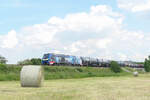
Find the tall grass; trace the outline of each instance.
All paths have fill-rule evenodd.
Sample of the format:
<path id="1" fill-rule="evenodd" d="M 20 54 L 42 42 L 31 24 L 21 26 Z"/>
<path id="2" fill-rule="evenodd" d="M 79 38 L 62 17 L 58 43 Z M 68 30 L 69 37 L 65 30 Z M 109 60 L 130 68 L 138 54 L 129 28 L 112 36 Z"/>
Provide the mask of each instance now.
<path id="1" fill-rule="evenodd" d="M 103 77 L 114 76 L 118 76 L 127 75 L 129 74 L 125 72 L 117 73 L 112 72 L 109 68 L 100 68 L 84 67 L 70 67 L 69 66 L 67 67 L 57 66 L 53 67 L 55 66 L 49 67 L 51 66 L 46 66 L 44 67 L 45 71 L 45 78 L 46 80 L 53 79 L 59 79 L 64 78 L 62 79 L 71 78 L 77 78 L 92 77 Z"/>
<path id="2" fill-rule="evenodd" d="M 113 72 L 108 68 L 101 68 L 85 67 L 80 67 L 64 66 L 43 66 L 44 68 L 44 76 L 46 80 L 55 79 L 61 79 L 76 78 L 93 77 L 102 77 L 115 76 L 119 76 L 128 75 L 129 73 L 121 71 L 123 72 L 119 73 L 115 73 Z M 20 73 L 22 66 L 16 65 L 6 65 L 0 64 L 0 81 L 4 81 L 19 80 L 20 78 Z"/>
<path id="3" fill-rule="evenodd" d="M 8 81 L 15 80 L 19 80 L 19 79 L 21 68 L 20 66 L 16 66 L 12 65 L 13 66 L 9 66 L 2 64 L 0 64 L 0 81 Z"/>

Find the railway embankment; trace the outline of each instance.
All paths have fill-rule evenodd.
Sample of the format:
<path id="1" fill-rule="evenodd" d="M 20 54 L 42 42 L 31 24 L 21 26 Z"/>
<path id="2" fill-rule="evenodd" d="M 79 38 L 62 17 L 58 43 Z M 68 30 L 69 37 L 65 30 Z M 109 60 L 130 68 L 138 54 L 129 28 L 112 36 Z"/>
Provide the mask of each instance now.
<path id="1" fill-rule="evenodd" d="M 77 78 L 94 77 L 110 77 L 114 76 L 118 77 L 119 76 L 124 76 L 132 74 L 124 71 L 123 71 L 119 73 L 115 73 L 110 70 L 110 68 L 106 68 L 92 67 L 79 67 L 73 66 L 75 67 L 69 66 L 42 66 L 44 69 L 44 76 L 46 80 L 59 79 L 68 79 Z M 20 75 L 21 67 L 23 66 L 17 65 L 4 65 L 0 64 L 0 81 L 16 81 L 20 80 Z"/>

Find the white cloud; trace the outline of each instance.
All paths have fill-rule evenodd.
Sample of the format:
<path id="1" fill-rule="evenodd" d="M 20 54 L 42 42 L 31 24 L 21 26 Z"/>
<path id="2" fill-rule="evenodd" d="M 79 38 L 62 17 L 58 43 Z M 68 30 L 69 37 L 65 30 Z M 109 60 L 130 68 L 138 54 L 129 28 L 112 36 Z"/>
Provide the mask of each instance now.
<path id="1" fill-rule="evenodd" d="M 72 14 L 68 14 L 64 19 L 62 19 L 58 17 L 54 17 L 50 18 L 48 22 L 50 24 L 48 25 L 53 25 L 57 27 L 58 28 L 60 29 L 58 30 L 64 30 L 62 31 L 68 30 L 72 31 L 79 32 L 83 31 L 88 30 L 90 29 L 91 31 L 95 30 L 95 32 L 99 32 L 100 31 L 106 27 L 106 28 L 109 27 L 115 27 L 120 24 L 121 24 L 121 19 L 124 17 L 120 14 L 115 12 L 113 12 L 111 8 L 105 5 L 99 5 L 97 6 L 92 6 L 90 12 L 91 13 L 84 13 L 86 12 Z"/>
<path id="2" fill-rule="evenodd" d="M 114 16 L 117 17 L 121 17 L 122 15 L 121 14 L 117 12 L 113 12 L 111 7 L 110 7 L 106 5 L 96 5 L 98 6 L 93 6 L 92 5 L 90 14 L 95 16 L 96 15 L 108 15 L 114 17 Z"/>
<path id="3" fill-rule="evenodd" d="M 9 56 L 15 56 L 17 60 L 34 57 L 39 57 L 43 54 L 49 52 L 63 53 L 67 54 L 96 57 L 107 59 L 123 60 L 126 59 L 133 59 L 138 61 L 143 60 L 143 57 L 148 54 L 149 50 L 150 49 L 146 49 L 150 40 L 148 37 L 150 37 L 149 35 L 144 36 L 143 32 L 136 31 L 132 32 L 127 30 L 123 28 L 123 22 L 124 16 L 121 14 L 112 10 L 111 7 L 104 5 L 100 5 L 96 6 L 92 6 L 88 13 L 85 12 L 68 14 L 64 18 L 56 17 L 51 17 L 47 23 L 39 24 L 22 28 L 19 32 L 11 31 L 5 36 L 0 36 L 7 38 L 0 40 L 1 42 L 0 46 L 0 51 L 7 55 L 8 59 L 13 62 Z M 18 52 L 10 54 L 11 50 Z M 2 48 L 11 48 L 13 49 L 1 49 Z M 19 44 L 18 42 L 19 39 Z"/>
<path id="4" fill-rule="evenodd" d="M 126 55 L 122 53 L 118 53 L 118 57 L 120 57 L 120 60 L 123 61 L 129 60 L 127 56 L 128 55 Z"/>
<path id="5" fill-rule="evenodd" d="M 111 42 L 112 40 L 109 38 L 105 38 L 107 39 L 103 39 L 95 41 L 96 43 L 97 41 L 96 46 L 99 48 L 107 48 L 107 47 Z"/>
<path id="6" fill-rule="evenodd" d="M 146 11 L 150 11 L 150 0 L 118 0 L 118 4 L 119 8 L 127 9 L 128 10 L 132 12 L 137 12 Z"/>
<path id="7" fill-rule="evenodd" d="M 33 44 L 37 45 L 42 44 L 46 44 L 52 41 L 52 39 L 55 34 L 58 30 L 59 29 L 55 29 L 53 26 L 49 26 L 46 24 L 38 24 L 28 27 L 22 28 L 24 29 L 20 32 L 23 33 L 22 36 L 19 37 L 22 37 L 22 40 L 25 44 L 30 45 L 35 45 Z"/>
<path id="8" fill-rule="evenodd" d="M 17 37 L 16 36 L 16 32 L 14 30 L 10 30 L 12 31 L 8 32 L 8 34 L 3 36 L 0 36 L 0 47 L 3 48 L 13 48 L 17 45 L 18 41 Z"/>

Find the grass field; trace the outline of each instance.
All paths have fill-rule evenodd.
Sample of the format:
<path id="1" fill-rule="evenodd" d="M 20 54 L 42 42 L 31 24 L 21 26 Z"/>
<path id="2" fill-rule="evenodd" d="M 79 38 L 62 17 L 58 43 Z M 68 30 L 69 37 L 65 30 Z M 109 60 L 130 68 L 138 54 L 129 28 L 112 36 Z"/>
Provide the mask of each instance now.
<path id="1" fill-rule="evenodd" d="M 24 88 L 20 87 L 20 85 L 19 81 L 4 81 L 0 82 L 0 100 L 150 100 L 150 74 L 143 74 L 138 77 L 129 76 L 111 77 L 96 77 L 77 79 L 64 79 L 50 80 L 44 81 L 44 83 L 43 87 L 39 88 Z"/>

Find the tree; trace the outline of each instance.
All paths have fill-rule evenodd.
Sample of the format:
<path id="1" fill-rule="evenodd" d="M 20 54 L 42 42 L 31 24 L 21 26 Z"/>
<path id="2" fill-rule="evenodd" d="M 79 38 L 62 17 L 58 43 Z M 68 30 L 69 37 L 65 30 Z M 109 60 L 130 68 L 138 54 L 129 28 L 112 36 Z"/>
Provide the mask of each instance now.
<path id="1" fill-rule="evenodd" d="M 117 73 L 121 72 L 121 69 L 119 65 L 116 61 L 111 61 L 110 66 L 110 68 L 113 72 Z"/>
<path id="2" fill-rule="evenodd" d="M 20 65 L 31 65 L 33 63 L 29 60 L 31 59 L 26 59 L 22 61 L 19 61 L 18 64 Z"/>
<path id="3" fill-rule="evenodd" d="M 144 66 L 144 68 L 146 72 L 150 72 L 150 56 L 147 58 L 149 59 L 145 59 Z"/>
<path id="4" fill-rule="evenodd" d="M 32 64 L 35 65 L 41 65 L 41 59 L 39 58 L 32 58 L 31 61 Z"/>
<path id="5" fill-rule="evenodd" d="M 0 55 L 0 64 L 6 64 L 7 60 L 6 58 Z"/>
<path id="6" fill-rule="evenodd" d="M 41 59 L 39 58 L 33 58 L 31 59 L 26 59 L 22 61 L 19 61 L 18 64 L 21 65 L 41 65 Z"/>

